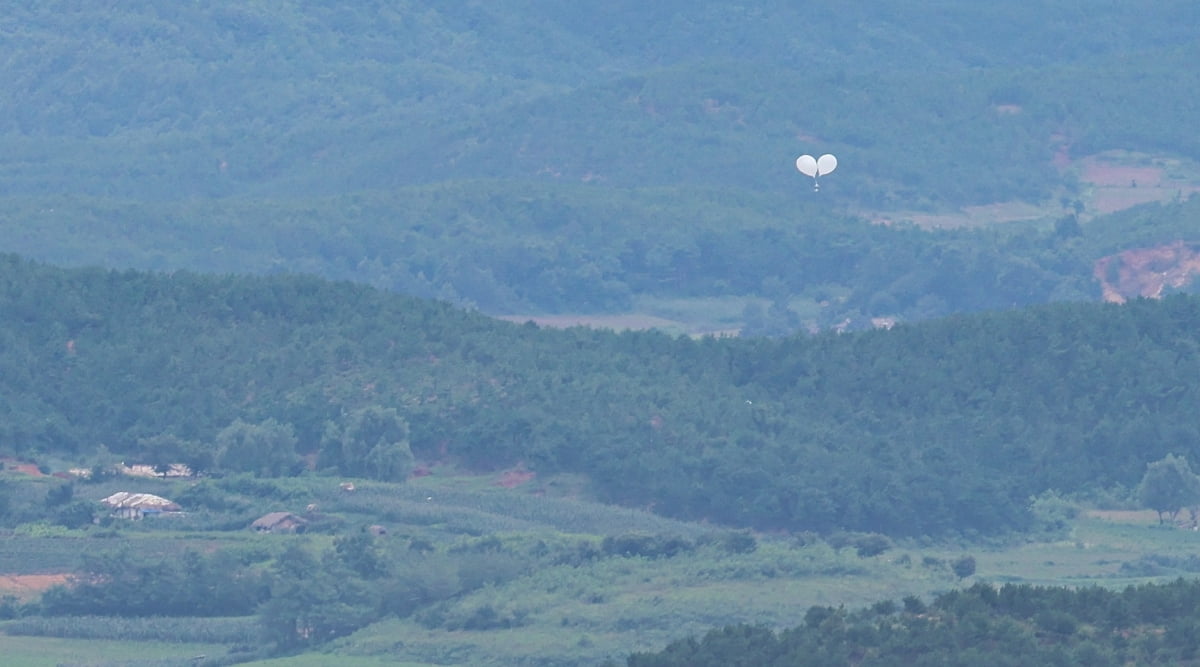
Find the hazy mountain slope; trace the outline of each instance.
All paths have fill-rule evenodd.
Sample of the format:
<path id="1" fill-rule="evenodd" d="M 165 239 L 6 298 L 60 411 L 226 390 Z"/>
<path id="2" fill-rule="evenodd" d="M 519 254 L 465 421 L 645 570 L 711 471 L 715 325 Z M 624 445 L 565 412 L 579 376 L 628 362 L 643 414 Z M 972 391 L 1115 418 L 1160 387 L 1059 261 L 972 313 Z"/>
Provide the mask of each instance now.
<path id="1" fill-rule="evenodd" d="M 1082 194 L 1073 174 L 1053 159 L 1124 146 L 1200 157 L 1195 133 L 1198 48 L 1188 33 L 1198 10 L 1188 2 L 1161 3 L 1153 12 L 1089 3 L 992 6 L 947 3 L 731 6 L 715 2 L 565 6 L 532 1 L 341 4 L 294 0 L 273 5 L 128 3 L 111 10 L 55 2 L 18 7 L 0 21 L 9 49 L 0 93 L 0 248 L 61 264 L 208 271 L 301 271 L 452 301 L 492 313 L 623 311 L 640 299 L 742 299 L 748 332 L 779 333 L 805 326 L 864 325 L 871 318 L 919 319 L 957 312 L 1099 296 L 1092 263 L 1124 246 L 1087 256 L 1066 214 Z M 871 228 L 852 211 L 903 210 L 1014 199 L 1036 201 L 1065 224 L 1052 232 L 1050 219 L 1011 231 L 922 235 Z M 816 194 L 791 165 L 797 152 L 837 152 L 843 163 Z M 1177 228 L 1192 213 L 1170 206 L 1148 212 L 1147 228 Z M 1193 240 L 1178 234 L 1155 243 Z"/>
<path id="2" fill-rule="evenodd" d="M 802 7 L 772 2 L 749 8 L 712 3 L 562 7 L 536 2 L 336 5 L 293 0 L 269 8 L 222 3 L 207 7 L 127 3 L 116 11 L 43 3 L 11 13 L 2 26 L 12 47 L 6 68 L 12 81 L 0 98 L 0 193 L 80 192 L 160 199 L 250 193 L 338 192 L 421 181 L 466 178 L 580 178 L 594 174 L 614 183 L 731 183 L 754 189 L 795 189 L 797 180 L 787 166 L 798 150 L 838 150 L 846 154 L 841 190 L 869 201 L 987 201 L 995 196 L 1037 198 L 1047 195 L 1049 134 L 1064 130 L 1102 148 L 1124 147 L 1150 127 L 1172 139 L 1194 113 L 1185 102 L 1195 45 L 1182 27 L 1196 24 L 1195 7 L 1179 1 L 1152 12 L 1084 6 L 990 7 L 930 2 L 891 8 L 865 3 Z M 995 118 L 993 104 L 1027 105 L 1025 116 Z"/>
<path id="3" fill-rule="evenodd" d="M 1125 249 L 1196 240 L 1200 199 L 1148 206 L 1072 225 L 1069 215 L 1057 227 L 1012 224 L 1002 229 L 928 231 L 875 225 L 848 217 L 818 202 L 727 190 L 656 188 L 598 190 L 585 185 L 559 186 L 549 193 L 537 185 L 474 181 L 319 199 L 159 203 L 83 198 L 10 199 L 0 218 L 0 233 L 6 249 L 62 265 L 95 264 L 161 270 L 268 273 L 281 271 L 310 273 L 475 306 L 489 313 L 623 311 L 639 296 L 700 299 L 762 295 L 785 310 L 797 298 L 823 303 L 817 325 L 890 316 L 912 321 L 956 312 L 1006 308 L 1050 301 L 1100 299 L 1093 263 Z"/>

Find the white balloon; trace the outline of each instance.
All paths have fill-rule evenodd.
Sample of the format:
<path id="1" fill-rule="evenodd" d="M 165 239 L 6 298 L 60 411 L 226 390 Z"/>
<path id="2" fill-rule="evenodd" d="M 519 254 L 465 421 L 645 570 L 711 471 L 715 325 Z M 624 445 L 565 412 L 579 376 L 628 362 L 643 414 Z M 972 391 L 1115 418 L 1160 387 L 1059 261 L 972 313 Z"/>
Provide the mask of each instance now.
<path id="1" fill-rule="evenodd" d="M 831 154 L 825 154 L 816 160 L 817 176 L 822 176 L 833 172 L 836 168 L 838 163 L 835 156 Z"/>
<path id="2" fill-rule="evenodd" d="M 818 161 L 813 156 L 805 154 L 796 159 L 796 167 L 804 175 L 815 178 L 818 174 Z"/>

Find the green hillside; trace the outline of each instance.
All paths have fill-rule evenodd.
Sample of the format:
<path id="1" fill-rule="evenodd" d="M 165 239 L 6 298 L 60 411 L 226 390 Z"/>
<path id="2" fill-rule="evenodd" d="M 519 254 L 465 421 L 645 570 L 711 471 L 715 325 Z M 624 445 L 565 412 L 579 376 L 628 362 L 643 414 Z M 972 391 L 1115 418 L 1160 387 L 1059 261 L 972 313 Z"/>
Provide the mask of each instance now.
<path id="1" fill-rule="evenodd" d="M 540 473 L 571 472 L 588 476 L 595 499 L 654 508 L 658 513 L 737 525 L 823 531 L 840 528 L 908 535 L 1007 531 L 1028 526 L 1027 498 L 1052 488 L 1070 493 L 1138 483 L 1146 463 L 1170 453 L 1195 453 L 1195 345 L 1200 302 L 1184 296 L 1123 306 L 1074 304 L 948 319 L 861 334 L 751 340 L 674 338 L 658 333 L 539 330 L 359 286 L 298 277 L 214 277 L 57 269 L 6 257 L 0 296 L 4 450 L 16 456 L 57 456 L 77 466 L 94 460 L 98 447 L 148 462 L 183 459 L 195 467 L 269 475 L 295 474 L 308 467 L 380 479 L 402 479 L 416 461 L 448 461 L 483 471 L 524 463 Z"/>
<path id="2" fill-rule="evenodd" d="M 558 7 L 539 2 L 357 4 L 293 2 L 163 6 L 143 2 L 102 9 L 59 2 L 17 7 L 2 20 L 10 82 L 0 92 L 0 249 L 59 264 L 211 272 L 307 272 L 450 301 L 496 314 L 653 312 L 653 304 L 684 301 L 701 313 L 718 298 L 750 310 L 696 327 L 773 334 L 889 316 L 911 321 L 958 312 L 1097 297 L 1089 255 L 1057 243 L 1050 229 L 1086 196 L 1075 172 L 1054 162 L 1119 148 L 1200 160 L 1193 133 L 1196 45 L 1189 29 L 1200 17 L 1192 3 L 1164 2 L 1151 12 L 1111 5 L 1052 2 L 996 7 L 928 1 L 892 7 L 857 1 L 831 7 L 769 2 L 750 7 L 711 2 Z M 1046 217 L 1015 231 L 923 234 L 874 228 L 856 216 L 1020 200 L 1037 203 Z M 791 163 L 803 152 L 837 152 L 843 166 L 815 194 Z M 1169 208 L 1148 214 L 1139 226 L 1193 229 L 1194 213 Z M 1122 234 L 1146 234 L 1128 227 L 1112 237 L 1113 251 L 1129 247 Z M 1162 233 L 1157 243 L 1195 238 Z"/>
<path id="3" fill-rule="evenodd" d="M 1082 148 L 1167 148 L 1196 158 L 1199 148 L 1180 131 L 1195 116 L 1187 95 L 1196 46 L 1187 27 L 1198 18 L 1191 2 L 1163 2 L 1153 13 L 1081 3 L 986 7 L 927 1 L 888 8 L 864 1 L 806 8 L 775 2 L 735 8 L 716 2 L 606 5 L 601 9 L 552 7 L 539 2 L 359 4 L 352 8 L 311 0 L 266 5 L 222 2 L 206 7 L 127 3 L 117 10 L 41 2 L 7 16 L 13 80 L 2 101 L 3 193 L 82 193 L 169 200 L 237 194 L 334 193 L 419 182 L 485 178 L 575 182 L 589 175 L 603 184 L 724 185 L 780 192 L 798 188 L 789 163 L 800 150 L 836 150 L 844 154 L 845 173 L 830 182 L 830 197 L 882 202 L 945 201 L 956 203 L 1046 197 L 1053 186 L 1050 135 L 1063 132 Z M 1026 113 L 998 118 L 994 106 L 1020 105 Z"/>
<path id="4" fill-rule="evenodd" d="M 624 312 L 647 299 L 684 300 L 703 312 L 718 298 L 760 304 L 757 328 L 743 307 L 738 314 L 746 333 L 787 333 L 803 326 L 863 325 L 868 317 L 893 317 L 910 322 L 960 312 L 1001 309 L 1054 301 L 1099 299 L 1100 289 L 1093 274 L 1095 260 L 1128 248 L 1197 241 L 1200 199 L 1152 205 L 1096 218 L 1080 226 L 1070 214 L 1044 224 L 1010 224 L 994 228 L 925 231 L 907 226 L 875 226 L 812 203 L 792 207 L 784 198 L 727 191 L 640 189 L 600 191 L 577 185 L 548 193 L 539 188 L 486 181 L 414 187 L 391 193 L 372 193 L 315 200 L 263 201 L 223 200 L 173 204 L 85 198 L 13 199 L 0 217 L 5 249 L 62 265 L 91 265 L 227 273 L 309 273 L 477 308 L 488 313 L 573 312 Z"/>

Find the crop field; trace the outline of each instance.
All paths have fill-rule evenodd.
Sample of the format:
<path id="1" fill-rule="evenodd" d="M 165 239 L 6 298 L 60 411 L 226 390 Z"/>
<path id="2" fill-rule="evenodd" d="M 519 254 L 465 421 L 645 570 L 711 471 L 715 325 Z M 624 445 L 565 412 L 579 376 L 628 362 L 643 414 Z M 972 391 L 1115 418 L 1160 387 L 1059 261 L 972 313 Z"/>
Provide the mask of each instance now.
<path id="1" fill-rule="evenodd" d="M 227 647 L 221 645 L 150 642 L 138 641 L 88 640 L 0 635 L 0 654 L 5 665 L 24 667 L 178 667 L 197 664 L 197 658 L 226 654 Z"/>
<path id="2" fill-rule="evenodd" d="M 1200 533 L 1161 525 L 1146 513 L 1084 512 L 1052 538 L 993 547 L 948 543 L 897 542 L 874 556 L 809 535 L 754 535 L 749 549 L 732 550 L 725 545 L 734 533 L 717 526 L 671 520 L 642 511 L 606 506 L 576 497 L 581 488 L 571 480 L 540 479 L 527 474 L 466 475 L 439 468 L 401 485 L 355 480 L 355 491 L 344 491 L 338 478 L 308 477 L 285 480 L 219 479 L 233 507 L 258 495 L 262 506 L 303 513 L 308 505 L 324 529 L 302 536 L 254 534 L 238 520 L 227 530 L 188 528 L 222 523 L 220 512 L 186 521 L 149 520 L 76 530 L 23 526 L 0 541 L 0 575 L 64 574 L 73 570 L 83 553 L 128 548 L 169 557 L 189 549 L 207 552 L 223 548 L 264 567 L 288 545 L 300 541 L 314 550 L 330 548 L 335 535 L 351 533 L 370 523 L 389 529 L 376 543 L 398 559 L 417 543 L 446 556 L 493 548 L 477 558 L 481 573 L 509 570 L 512 575 L 422 608 L 404 618 L 393 617 L 371 624 L 310 654 L 254 664 L 300 667 L 325 663 L 334 654 L 339 665 L 440 664 L 512 665 L 536 659 L 559 664 L 594 664 L 639 650 L 655 650 L 672 640 L 729 623 L 748 622 L 787 627 L 799 623 L 812 605 L 856 608 L 911 596 L 925 597 L 977 582 L 1115 587 L 1200 573 Z M 0 652 L 24 661 L 7 664 L 124 664 L 135 657 L 147 664 L 173 664 L 199 655 L 228 656 L 231 648 L 253 645 L 258 632 L 256 619 L 131 619 L 27 617 L 0 625 Z M 603 539 L 630 535 L 681 541 L 681 551 L 651 556 L 594 555 Z M 592 557 L 525 569 L 522 554 L 590 552 Z M 975 573 L 959 578 L 950 564 L 968 554 L 976 560 Z M 191 482 L 154 481 L 155 489 L 167 495 L 182 492 Z M 544 493 L 559 484 L 562 496 Z M 18 597 L 33 600 L 36 591 Z"/>

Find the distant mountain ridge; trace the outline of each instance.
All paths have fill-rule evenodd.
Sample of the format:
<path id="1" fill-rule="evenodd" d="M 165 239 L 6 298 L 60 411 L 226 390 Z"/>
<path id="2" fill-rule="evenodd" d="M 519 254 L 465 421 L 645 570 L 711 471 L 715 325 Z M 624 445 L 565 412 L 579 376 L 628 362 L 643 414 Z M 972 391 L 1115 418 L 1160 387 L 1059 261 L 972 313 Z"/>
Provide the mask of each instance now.
<path id="1" fill-rule="evenodd" d="M 1110 149 L 1138 150 L 1183 162 L 1200 158 L 1193 90 L 1200 89 L 1200 48 L 1189 29 L 1200 22 L 1196 4 L 1171 0 L 1150 11 L 1109 3 L 964 4 L 938 0 L 901 4 L 858 1 L 830 5 L 618 2 L 591 7 L 526 0 L 336 4 L 325 0 L 289 0 L 266 7 L 228 2 L 165 5 L 142 0 L 111 8 L 45 2 L 15 8 L 0 20 L 11 82 L 0 95 L 0 249 L 61 265 L 215 272 L 301 272 L 357 282 L 506 315 L 623 313 L 661 316 L 655 305 L 685 303 L 694 312 L 731 309 L 700 327 L 765 335 L 881 318 L 903 321 L 1052 301 L 1098 299 L 1093 262 L 1124 249 L 1193 240 L 1183 200 L 1146 209 L 1137 227 L 1119 231 L 1088 215 L 1069 223 L 1090 188 L 1064 161 Z M 1045 216 L 1010 228 L 926 233 L 873 227 L 868 220 L 891 211 L 943 212 L 993 202 L 1026 202 Z M 792 164 L 801 152 L 835 152 L 843 165 L 815 193 Z"/>
<path id="2" fill-rule="evenodd" d="M 1195 142 L 1177 141 L 1193 117 L 1184 95 L 1196 47 L 1188 28 L 1200 21 L 1192 2 L 1158 2 L 1154 11 L 1051 1 L 1007 7 L 927 1 L 890 6 L 866 2 L 805 6 L 776 2 L 731 7 L 719 2 L 606 3 L 602 9 L 538 2 L 358 4 L 351 8 L 329 2 L 292 0 L 263 8 L 225 1 L 202 6 L 127 2 L 113 10 L 42 3 L 10 12 L 5 21 L 12 81 L 0 97 L 0 193 L 67 192 L 168 199 L 197 196 L 326 194 L 423 182 L 487 177 L 576 181 L 596 173 L 609 184 L 651 183 L 670 185 L 723 182 L 751 189 L 793 190 L 786 167 L 812 136 L 848 158 L 839 197 L 969 202 L 1048 195 L 1038 181 L 1054 179 L 1045 143 L 1056 130 L 1094 148 L 1166 148 L 1197 154 Z M 986 116 L 995 104 L 1019 104 L 1025 113 L 1006 118 Z"/>

